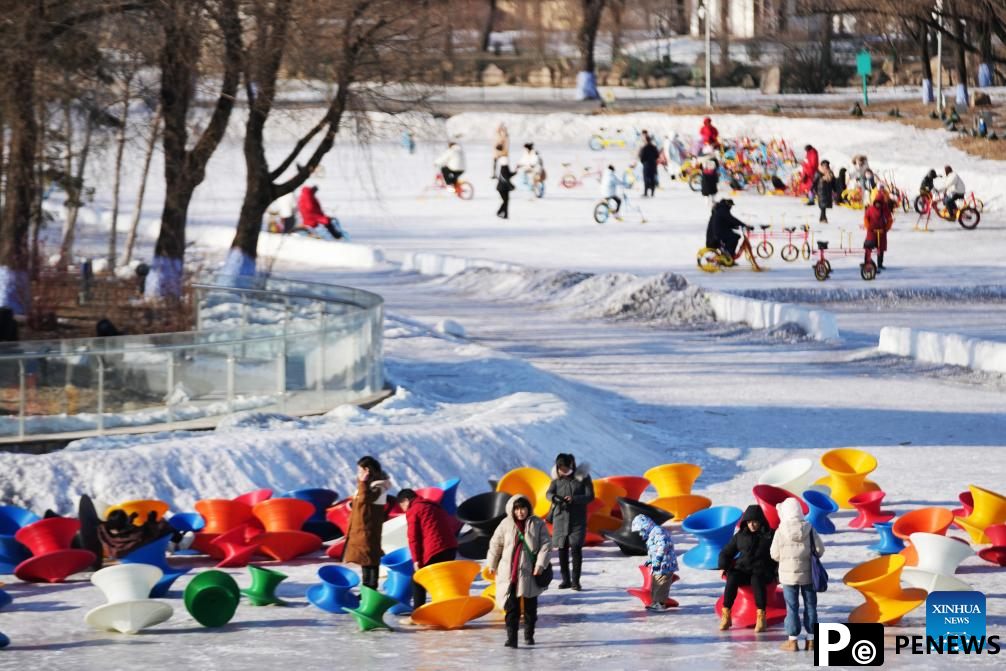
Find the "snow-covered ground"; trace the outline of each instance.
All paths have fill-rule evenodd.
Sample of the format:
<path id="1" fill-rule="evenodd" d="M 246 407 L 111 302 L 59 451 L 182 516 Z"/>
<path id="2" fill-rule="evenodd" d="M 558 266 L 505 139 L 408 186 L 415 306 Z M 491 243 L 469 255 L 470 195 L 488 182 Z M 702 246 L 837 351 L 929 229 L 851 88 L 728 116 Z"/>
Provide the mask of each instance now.
<path id="1" fill-rule="evenodd" d="M 321 417 L 301 419 L 247 412 L 209 433 L 155 434 L 138 439 L 95 439 L 43 457 L 0 455 L 2 501 L 63 509 L 85 490 L 106 502 L 158 495 L 185 511 L 197 498 L 232 495 L 257 487 L 329 486 L 346 493 L 356 457 L 371 452 L 385 463 L 397 486 L 422 486 L 460 475 L 462 498 L 486 490 L 486 481 L 517 465 L 549 467 L 557 452 L 572 451 L 599 475 L 636 474 L 663 462 L 691 461 L 706 469 L 695 488 L 718 504 L 745 505 L 760 472 L 783 459 L 843 447 L 865 448 L 880 459 L 876 478 L 898 513 L 926 505 L 956 506 L 956 495 L 972 483 L 1002 491 L 1006 383 L 1000 375 L 922 363 L 877 352 L 877 336 L 884 325 L 938 330 L 1003 341 L 1002 193 L 1006 185 L 1002 163 L 976 160 L 945 146 L 945 134 L 888 123 L 718 116 L 722 133 L 783 137 L 799 147 L 810 142 L 836 165 L 865 150 L 873 166 L 912 189 L 927 169 L 950 161 L 987 205 L 982 224 L 973 233 L 938 221 L 933 234 L 913 233 L 914 215 L 898 215 L 884 274 L 864 284 L 854 260 L 836 260 L 834 278 L 819 284 L 804 259 L 789 265 L 773 258 L 764 274 L 740 269 L 708 276 L 694 266 L 709 214 L 703 199 L 680 184 L 666 182 L 654 200 L 639 201 L 649 223 L 632 218 L 599 226 L 591 220 L 596 185 L 565 191 L 556 185 L 563 163 L 626 166 L 630 150 L 590 153 L 585 140 L 598 127 L 695 133 L 699 117 L 468 114 L 415 126 L 420 148 L 412 157 L 394 142 L 400 127 L 383 124 L 368 148 L 342 142 L 326 162 L 319 195 L 359 244 L 381 250 L 367 267 L 337 268 L 327 259 L 338 243 L 306 241 L 278 249 L 275 273 L 358 286 L 387 298 L 387 376 L 397 387 L 395 396 L 369 410 L 339 408 Z M 662 668 L 678 662 L 700 669 L 734 667 L 740 655 L 751 668 L 806 667 L 811 659 L 775 650 L 782 631 L 717 633 L 712 607 L 721 585 L 717 573 L 686 569 L 672 591 L 680 610 L 648 617 L 623 590 L 638 583 L 637 561 L 607 546 L 588 552 L 583 594 L 549 593 L 542 600 L 538 648 L 503 651 L 501 623 L 492 619 L 449 634 L 402 626 L 394 634 L 357 634 L 352 620 L 316 611 L 302 596 L 320 562 L 305 559 L 280 568 L 292 576 L 279 590 L 294 607 L 254 609 L 244 603 L 231 626 L 217 632 L 198 628 L 174 597 L 175 619 L 135 638 L 91 632 L 82 614 L 102 600 L 99 590 L 85 583 L 55 586 L 12 585 L 15 603 L 0 615 L 0 627 L 14 642 L 0 657 L 0 668 L 125 668 L 183 663 L 206 669 L 284 664 L 320 668 L 385 665 L 425 668 L 513 668 L 602 664 L 615 668 Z M 817 342 L 788 327 L 767 332 L 715 321 L 701 291 L 708 288 L 833 311 L 843 339 Z M 221 258 L 243 189 L 239 140 L 232 134 L 216 157 L 191 209 L 192 237 L 209 257 Z M 543 201 L 516 191 L 509 221 L 497 220 L 489 157 L 490 132 L 501 119 L 509 123 L 513 147 L 534 139 L 552 175 Z M 832 587 L 821 599 L 822 621 L 844 621 L 859 596 L 840 582 L 845 571 L 867 558 L 870 534 L 845 530 L 827 540 Z M 467 149 L 474 201 L 422 193 L 446 137 L 460 137 Z M 795 199 L 737 194 L 737 215 L 752 223 L 801 224 L 817 215 Z M 1006 625 L 1006 573 L 972 557 L 958 575 L 988 596 L 989 634 Z M 445 276 L 404 271 L 399 264 L 418 251 L 493 262 Z M 893 656 L 893 634 L 923 634 L 924 616 L 916 610 L 897 628 L 888 628 L 889 663 L 942 669 L 942 658 Z M 837 246 L 841 228 L 860 241 L 859 213 L 838 208 L 814 234 Z M 152 180 L 147 234 L 162 193 Z M 464 338 L 436 332 L 446 319 L 458 322 Z M 679 553 L 694 541 L 675 531 Z M 991 666 L 997 657 L 981 656 L 966 663 Z M 101 241 L 98 223 L 81 237 Z"/>

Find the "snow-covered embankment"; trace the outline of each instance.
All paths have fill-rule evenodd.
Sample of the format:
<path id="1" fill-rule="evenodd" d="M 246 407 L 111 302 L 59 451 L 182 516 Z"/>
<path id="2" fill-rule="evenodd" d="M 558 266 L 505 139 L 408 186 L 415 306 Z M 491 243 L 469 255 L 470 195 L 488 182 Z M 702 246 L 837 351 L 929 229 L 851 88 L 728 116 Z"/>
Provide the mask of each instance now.
<path id="1" fill-rule="evenodd" d="M 1006 374 L 1006 343 L 996 342 L 967 337 L 957 334 L 928 331 L 902 327 L 887 326 L 881 329 L 878 348 L 882 352 L 916 359 L 923 362 L 964 367 L 980 371 Z"/>

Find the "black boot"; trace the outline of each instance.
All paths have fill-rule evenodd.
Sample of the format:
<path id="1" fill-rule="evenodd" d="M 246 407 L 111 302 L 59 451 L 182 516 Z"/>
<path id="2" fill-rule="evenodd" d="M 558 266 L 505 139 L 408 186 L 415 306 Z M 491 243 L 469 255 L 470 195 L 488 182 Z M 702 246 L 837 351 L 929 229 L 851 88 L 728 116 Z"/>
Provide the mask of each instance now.
<path id="1" fill-rule="evenodd" d="M 518 647 L 517 636 L 517 627 L 512 628 L 508 626 L 507 629 L 507 639 L 505 643 L 505 647 L 514 648 L 516 649 Z"/>
<path id="2" fill-rule="evenodd" d="M 574 548 L 572 555 L 572 589 L 575 591 L 581 591 L 580 578 L 582 566 L 582 548 Z"/>
<path id="3" fill-rule="evenodd" d="M 558 589 L 568 589 L 573 585 L 570 578 L 569 551 L 569 547 L 563 547 L 559 549 L 559 560 L 561 579 Z"/>
<path id="4" fill-rule="evenodd" d="M 524 599 L 524 640 L 526 645 L 533 646 L 535 643 L 534 637 L 537 618 L 537 598 Z"/>

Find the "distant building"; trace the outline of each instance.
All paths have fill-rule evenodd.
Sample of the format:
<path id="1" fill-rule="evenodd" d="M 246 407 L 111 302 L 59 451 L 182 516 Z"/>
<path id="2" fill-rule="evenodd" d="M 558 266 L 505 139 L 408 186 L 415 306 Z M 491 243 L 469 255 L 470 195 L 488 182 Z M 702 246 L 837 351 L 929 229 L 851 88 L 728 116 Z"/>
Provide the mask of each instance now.
<path id="1" fill-rule="evenodd" d="M 800 0 L 707 0 L 705 4 L 713 33 L 720 33 L 723 29 L 723 2 L 728 3 L 727 31 L 730 37 L 737 39 L 749 39 L 772 34 L 795 32 L 815 32 L 820 28 L 823 17 L 807 15 L 799 10 Z M 704 21 L 700 19 L 698 10 L 701 0 L 687 0 L 690 19 L 689 24 L 689 33 L 694 36 L 703 36 L 705 29 Z"/>

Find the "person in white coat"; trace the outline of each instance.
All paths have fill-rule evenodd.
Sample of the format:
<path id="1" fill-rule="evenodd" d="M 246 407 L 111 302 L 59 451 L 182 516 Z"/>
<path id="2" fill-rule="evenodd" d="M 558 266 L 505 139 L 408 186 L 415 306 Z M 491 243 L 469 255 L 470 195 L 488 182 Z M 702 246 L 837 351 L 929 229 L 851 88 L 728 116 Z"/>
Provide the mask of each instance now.
<path id="1" fill-rule="evenodd" d="M 453 141 L 448 143 L 448 149 L 436 160 L 435 165 L 440 168 L 446 185 L 453 185 L 457 189 L 457 183 L 458 179 L 464 172 L 466 168 L 465 156 L 462 147 L 457 143 Z"/>
<path id="2" fill-rule="evenodd" d="M 615 206 L 612 212 L 618 220 L 620 218 L 619 213 L 622 201 L 619 195 L 619 189 L 624 188 L 628 188 L 628 184 L 617 175 L 613 165 L 609 165 L 601 180 L 600 184 L 602 197 L 607 200 L 615 202 Z"/>
<path id="3" fill-rule="evenodd" d="M 953 169 L 949 164 L 944 167 L 945 176 L 941 180 L 940 187 L 944 192 L 944 203 L 951 218 L 955 218 L 958 207 L 957 201 L 963 198 L 966 191 L 964 183 L 962 179 Z"/>
<path id="4" fill-rule="evenodd" d="M 817 620 L 817 595 L 813 585 L 811 558 L 813 552 L 819 556 L 823 555 L 825 548 L 819 535 L 804 518 L 800 502 L 794 498 L 788 498 L 777 506 L 780 518 L 780 523 L 774 534 L 770 550 L 770 557 L 778 563 L 779 581 L 783 588 L 787 611 L 784 625 L 789 639 L 780 647 L 785 651 L 798 651 L 798 640 L 801 629 L 799 606 L 801 595 L 804 603 L 803 624 L 807 638 L 804 650 L 814 650 L 814 631 Z"/>
<path id="5" fill-rule="evenodd" d="M 275 201 L 276 211 L 281 224 L 283 233 L 288 233 L 292 231 L 296 225 L 297 199 L 293 190 L 286 194 Z"/>

